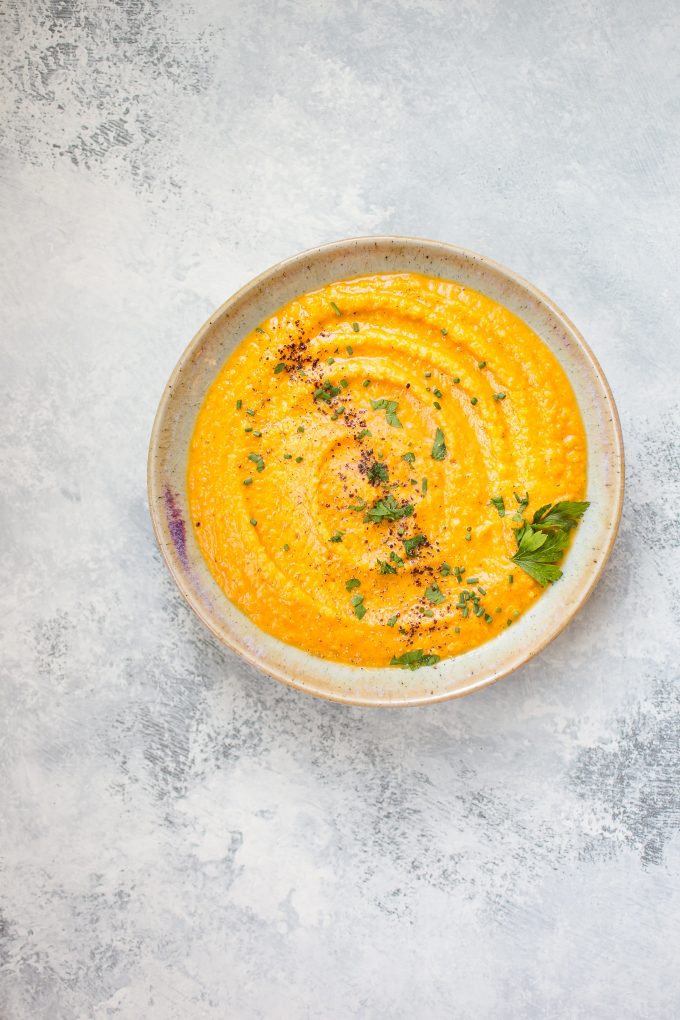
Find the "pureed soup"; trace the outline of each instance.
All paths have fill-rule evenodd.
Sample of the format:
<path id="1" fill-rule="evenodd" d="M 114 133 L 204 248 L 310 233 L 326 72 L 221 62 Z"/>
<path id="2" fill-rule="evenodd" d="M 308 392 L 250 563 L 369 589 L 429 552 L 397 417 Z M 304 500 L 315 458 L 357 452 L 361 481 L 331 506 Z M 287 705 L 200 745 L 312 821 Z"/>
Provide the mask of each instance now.
<path id="1" fill-rule="evenodd" d="M 574 393 L 558 361 L 530 328 L 500 304 L 457 283 L 411 273 L 373 275 L 337 282 L 291 301 L 246 337 L 225 363 L 200 409 L 191 445 L 188 473 L 190 509 L 197 540 L 213 576 L 227 596 L 265 632 L 325 659 L 369 667 L 397 665 L 413 669 L 470 650 L 511 625 L 561 574 L 559 565 L 572 532 L 586 508 L 586 438 Z"/>

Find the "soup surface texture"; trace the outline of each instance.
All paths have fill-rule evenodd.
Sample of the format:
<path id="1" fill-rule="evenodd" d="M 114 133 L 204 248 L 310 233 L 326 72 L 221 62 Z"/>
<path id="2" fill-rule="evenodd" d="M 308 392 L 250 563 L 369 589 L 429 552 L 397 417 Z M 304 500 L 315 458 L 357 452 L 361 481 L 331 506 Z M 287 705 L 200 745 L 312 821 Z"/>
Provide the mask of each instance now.
<path id="1" fill-rule="evenodd" d="M 587 456 L 585 435 L 574 393 L 558 361 L 528 326 L 498 303 L 455 282 L 405 272 L 339 281 L 288 303 L 245 338 L 224 364 L 199 411 L 190 451 L 188 474 L 189 501 L 196 538 L 212 574 L 226 595 L 264 631 L 322 658 L 368 667 L 386 666 L 409 651 L 426 663 L 459 654 L 487 641 L 514 621 L 542 594 L 542 585 L 510 559 L 517 551 L 516 529 L 542 504 L 585 498 Z"/>

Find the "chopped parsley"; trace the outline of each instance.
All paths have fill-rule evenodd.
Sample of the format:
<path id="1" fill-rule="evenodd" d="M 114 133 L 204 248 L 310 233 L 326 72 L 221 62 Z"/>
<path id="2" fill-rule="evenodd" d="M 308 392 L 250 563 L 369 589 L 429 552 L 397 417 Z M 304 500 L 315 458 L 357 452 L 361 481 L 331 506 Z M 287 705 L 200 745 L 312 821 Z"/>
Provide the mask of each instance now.
<path id="1" fill-rule="evenodd" d="M 406 554 L 410 558 L 415 556 L 420 546 L 427 543 L 427 539 L 425 535 L 419 534 L 411 538 L 403 540 Z"/>
<path id="2" fill-rule="evenodd" d="M 391 562 L 395 563 L 398 566 L 403 566 L 405 561 L 394 552 L 392 551 L 389 558 Z"/>
<path id="3" fill-rule="evenodd" d="M 281 362 L 275 366 L 274 370 L 274 374 L 278 374 L 286 370 L 286 366 L 285 363 Z"/>
<path id="4" fill-rule="evenodd" d="M 489 505 L 493 505 L 497 511 L 500 518 L 505 517 L 506 509 L 505 510 L 504 500 L 502 496 L 496 497 L 491 497 Z"/>
<path id="5" fill-rule="evenodd" d="M 445 596 L 442 592 L 437 584 L 433 583 L 425 589 L 425 597 L 433 604 L 438 605 L 445 601 Z"/>
<path id="6" fill-rule="evenodd" d="M 406 454 L 402 455 L 401 459 L 408 463 L 414 463 L 416 458 L 414 452 L 407 452 Z"/>
<path id="7" fill-rule="evenodd" d="M 398 408 L 398 401 L 381 398 L 377 400 L 371 399 L 371 404 L 374 410 L 385 409 L 386 413 L 386 419 L 389 425 L 396 428 L 402 428 L 402 425 L 396 413 Z"/>
<path id="8" fill-rule="evenodd" d="M 413 505 L 409 503 L 399 504 L 391 492 L 386 496 L 376 501 L 373 506 L 366 513 L 364 517 L 365 522 L 379 523 L 383 521 L 396 521 L 413 514 L 414 510 Z"/>
<path id="9" fill-rule="evenodd" d="M 398 617 L 394 615 L 386 622 L 386 626 L 390 627 L 394 627 L 397 621 Z"/>
<path id="10" fill-rule="evenodd" d="M 390 665 L 406 669 L 413 670 L 426 666 L 431 666 L 440 661 L 440 657 L 435 654 L 425 654 L 422 649 L 413 649 L 391 659 Z"/>
<path id="11" fill-rule="evenodd" d="M 356 588 L 360 587 L 361 583 L 360 579 L 352 578 L 346 581 L 346 589 L 349 593 Z"/>
<path id="12" fill-rule="evenodd" d="M 380 570 L 380 574 L 396 574 L 396 568 L 392 566 L 389 562 L 382 560 L 378 558 L 376 562 Z"/>
<path id="13" fill-rule="evenodd" d="M 359 512 L 364 511 L 367 505 L 366 501 L 361 497 L 359 503 L 348 506 L 348 509 L 354 511 Z"/>
<path id="14" fill-rule="evenodd" d="M 375 461 L 370 467 L 368 473 L 368 480 L 370 484 L 377 485 L 382 482 L 386 484 L 389 480 L 389 476 L 387 464 Z"/>
<path id="15" fill-rule="evenodd" d="M 360 620 L 361 620 L 367 611 L 364 602 L 364 596 L 359 594 L 352 596 L 351 602 L 354 609 L 355 616 Z"/>
<path id="16" fill-rule="evenodd" d="M 343 538 L 344 532 L 337 529 L 331 537 L 330 537 L 329 541 L 334 543 L 338 543 L 342 542 Z"/>
<path id="17" fill-rule="evenodd" d="M 447 451 L 445 441 L 444 432 L 439 428 L 437 428 L 431 453 L 432 459 L 439 461 L 443 460 L 446 456 Z"/>
<path id="18" fill-rule="evenodd" d="M 372 436 L 371 432 L 368 428 L 364 428 L 358 433 L 357 438 L 358 440 L 362 440 L 363 438 Z"/>
<path id="19" fill-rule="evenodd" d="M 262 335 L 266 335 L 265 331 L 260 327 L 256 327 L 255 330 L 258 333 Z"/>

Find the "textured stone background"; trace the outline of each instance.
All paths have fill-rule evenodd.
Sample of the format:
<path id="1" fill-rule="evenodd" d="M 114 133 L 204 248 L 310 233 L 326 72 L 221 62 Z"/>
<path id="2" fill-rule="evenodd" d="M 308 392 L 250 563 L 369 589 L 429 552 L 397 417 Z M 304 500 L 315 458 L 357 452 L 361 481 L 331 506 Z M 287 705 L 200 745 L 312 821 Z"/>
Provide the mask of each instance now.
<path id="1" fill-rule="evenodd" d="M 178 0 L 6 0 L 0 9 L 3 103 L 1 266 L 2 633 L 0 1013 L 4 1020 L 119 1017 L 132 1020 L 414 1018 L 674 1018 L 680 1016 L 680 644 L 680 349 L 678 315 L 680 264 L 680 8 L 671 0 L 523 0 L 189 3 Z M 422 710 L 374 712 L 334 707 L 286 690 L 219 648 L 184 606 L 158 558 L 145 505 L 145 456 L 156 403 L 179 352 L 209 312 L 244 281 L 276 260 L 320 241 L 371 231 L 447 239 L 498 258 L 541 286 L 573 317 L 600 357 L 617 397 L 628 449 L 628 490 L 621 535 L 605 577 L 581 618 L 521 673 L 474 698 Z"/>

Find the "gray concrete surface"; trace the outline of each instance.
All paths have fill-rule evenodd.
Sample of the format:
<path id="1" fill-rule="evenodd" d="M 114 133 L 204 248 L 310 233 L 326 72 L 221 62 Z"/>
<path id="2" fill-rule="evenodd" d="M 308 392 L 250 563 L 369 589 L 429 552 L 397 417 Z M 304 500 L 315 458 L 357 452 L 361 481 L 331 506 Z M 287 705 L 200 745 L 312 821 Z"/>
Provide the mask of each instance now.
<path id="1" fill-rule="evenodd" d="M 415 2 L 185 2 L 178 0 L 6 0 L 0 11 L 2 70 L 1 390 L 2 518 L 0 1013 L 10 1020 L 119 1017 L 134 1020 L 404 1018 L 676 1018 L 680 1013 L 680 666 L 680 324 L 680 12 L 673 2 L 618 0 Z M 474 698 L 429 709 L 387 713 L 344 709 L 289 692 L 220 649 L 184 606 L 158 558 L 145 506 L 145 455 L 157 399 L 180 351 L 207 314 L 244 281 L 278 259 L 324 240 L 371 231 L 443 238 L 490 255 L 535 281 L 570 314 L 600 357 L 617 397 L 628 449 L 628 491 L 621 535 L 607 573 L 585 612 L 555 643 L 516 676 Z"/>

